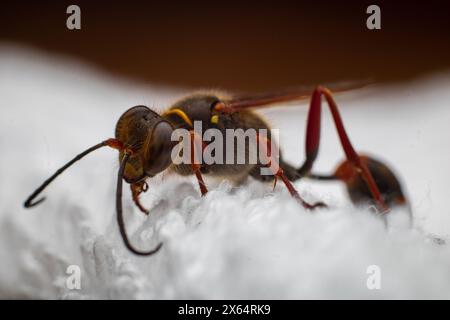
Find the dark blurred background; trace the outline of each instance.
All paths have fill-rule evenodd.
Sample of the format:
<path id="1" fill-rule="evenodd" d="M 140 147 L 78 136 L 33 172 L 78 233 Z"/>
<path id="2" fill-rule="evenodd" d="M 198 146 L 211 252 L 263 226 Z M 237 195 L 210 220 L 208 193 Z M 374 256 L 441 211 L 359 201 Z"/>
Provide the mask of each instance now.
<path id="1" fill-rule="evenodd" d="M 248 92 L 287 87 L 352 80 L 400 81 L 437 71 L 444 71 L 450 67 L 450 6 L 449 1 L 432 0 L 415 3 L 408 1 L 241 1 L 229 0 L 225 1 L 166 1 L 157 3 L 136 1 L 2 1 L 0 9 L 0 40 L 34 46 L 48 51 L 70 55 L 89 62 L 112 73 L 151 83 L 192 87 L 218 87 L 240 92 Z M 66 7 L 74 3 L 81 7 L 82 30 L 72 32 L 66 28 Z M 381 8 L 382 29 L 373 31 L 366 29 L 366 8 L 371 4 L 378 4 Z"/>

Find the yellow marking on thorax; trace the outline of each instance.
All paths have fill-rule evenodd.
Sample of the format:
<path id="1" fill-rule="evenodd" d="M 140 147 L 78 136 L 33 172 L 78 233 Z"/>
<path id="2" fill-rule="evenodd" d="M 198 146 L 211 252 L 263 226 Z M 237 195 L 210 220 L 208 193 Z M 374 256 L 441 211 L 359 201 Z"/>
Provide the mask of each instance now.
<path id="1" fill-rule="evenodd" d="M 170 114 L 175 114 L 182 118 L 186 124 L 187 123 L 189 126 L 193 127 L 193 124 L 191 120 L 184 111 L 178 108 L 174 108 L 176 109 L 171 109 L 165 112 L 164 112 L 163 116 L 172 115 Z"/>
<path id="2" fill-rule="evenodd" d="M 213 124 L 217 124 L 219 121 L 219 116 L 217 115 L 213 115 L 210 120 L 211 123 Z"/>

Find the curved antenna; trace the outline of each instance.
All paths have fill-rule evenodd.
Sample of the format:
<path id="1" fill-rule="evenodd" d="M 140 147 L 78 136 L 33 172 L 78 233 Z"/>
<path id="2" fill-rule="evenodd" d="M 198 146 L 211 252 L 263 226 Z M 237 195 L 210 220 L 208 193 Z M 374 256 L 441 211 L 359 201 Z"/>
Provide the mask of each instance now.
<path id="1" fill-rule="evenodd" d="M 160 243 L 153 249 L 149 251 L 141 251 L 134 248 L 131 244 L 128 238 L 123 217 L 122 202 L 122 185 L 124 170 L 127 162 L 131 154 L 127 151 L 124 151 L 124 156 L 121 162 L 120 167 L 118 173 L 117 187 L 116 196 L 116 205 L 117 221 L 119 228 L 120 233 L 124 243 L 128 250 L 129 250 L 135 254 L 141 256 L 149 256 L 155 254 L 162 247 L 162 243 Z"/>
<path id="2" fill-rule="evenodd" d="M 110 139 L 102 142 L 96 145 L 91 147 L 83 152 L 79 154 L 65 165 L 56 171 L 53 175 L 43 182 L 43 184 L 32 193 L 27 199 L 24 203 L 24 208 L 30 208 L 35 206 L 39 204 L 45 200 L 45 197 L 40 198 L 39 200 L 33 201 L 52 181 L 74 163 L 82 158 L 88 154 L 102 147 L 110 145 Z"/>

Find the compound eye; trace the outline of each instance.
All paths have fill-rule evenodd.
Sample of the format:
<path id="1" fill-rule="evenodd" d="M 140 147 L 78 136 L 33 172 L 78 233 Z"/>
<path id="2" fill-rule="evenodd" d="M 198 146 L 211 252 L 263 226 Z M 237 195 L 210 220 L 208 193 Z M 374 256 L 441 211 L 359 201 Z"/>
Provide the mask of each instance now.
<path id="1" fill-rule="evenodd" d="M 152 132 L 150 139 L 150 143 L 147 150 L 146 159 L 146 173 L 151 176 L 153 176 L 162 171 L 166 169 L 171 163 L 171 151 L 174 144 L 175 143 L 171 141 L 171 137 L 173 130 L 172 126 L 168 122 L 162 121 L 158 122 Z"/>
<path id="2" fill-rule="evenodd" d="M 171 137 L 173 130 L 172 126 L 167 122 L 163 121 L 160 121 L 155 127 L 153 131 L 153 141 L 157 144 L 162 144 L 164 145 L 166 141 L 171 141 Z"/>

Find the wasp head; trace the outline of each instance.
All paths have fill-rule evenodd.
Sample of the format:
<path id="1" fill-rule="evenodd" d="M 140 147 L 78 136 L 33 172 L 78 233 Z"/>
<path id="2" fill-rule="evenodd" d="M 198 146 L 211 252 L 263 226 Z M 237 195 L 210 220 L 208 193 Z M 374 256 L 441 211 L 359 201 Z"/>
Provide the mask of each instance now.
<path id="1" fill-rule="evenodd" d="M 149 176 L 151 177 L 165 170 L 171 163 L 171 151 L 174 144 L 171 140 L 171 135 L 173 131 L 172 125 L 161 117 L 159 114 L 145 106 L 135 106 L 126 111 L 120 118 L 116 126 L 116 138 L 122 142 L 126 148 L 130 148 L 133 152 L 125 168 L 124 179 L 130 183 L 135 183 Z M 120 151 L 119 160 L 121 161 L 124 154 Z"/>

